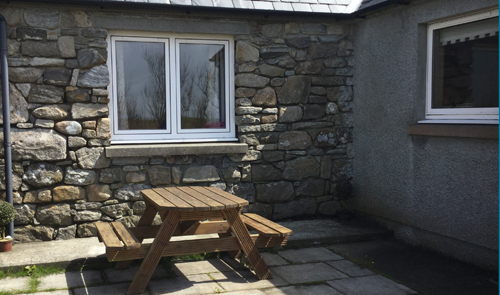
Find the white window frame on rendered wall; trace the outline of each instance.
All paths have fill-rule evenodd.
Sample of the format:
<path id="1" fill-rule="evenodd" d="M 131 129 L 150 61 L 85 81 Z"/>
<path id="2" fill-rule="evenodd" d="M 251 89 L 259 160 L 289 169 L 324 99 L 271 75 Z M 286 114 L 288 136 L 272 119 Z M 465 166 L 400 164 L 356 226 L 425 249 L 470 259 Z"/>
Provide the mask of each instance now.
<path id="1" fill-rule="evenodd" d="M 109 95 L 111 99 L 110 108 L 111 134 L 111 144 L 166 143 L 183 142 L 201 142 L 238 141 L 236 137 L 234 91 L 234 40 L 232 36 L 224 35 L 203 35 L 187 34 L 134 32 L 126 31 L 112 31 L 108 36 L 108 68 L 110 72 L 110 83 L 108 87 Z M 145 42 L 159 42 L 165 44 L 166 87 L 167 119 L 167 130 L 118 130 L 118 121 L 117 80 L 116 73 L 116 41 Z M 178 43 L 213 44 L 219 44 L 225 46 L 226 53 L 224 58 L 225 68 L 225 108 L 224 112 L 225 128 L 189 129 L 181 130 L 180 123 L 180 105 L 179 56 Z"/>
<path id="2" fill-rule="evenodd" d="M 499 112 L 498 108 L 432 108 L 433 66 L 434 31 L 440 29 L 495 17 L 499 15 L 498 8 L 461 17 L 433 23 L 428 25 L 427 36 L 427 58 L 426 81 L 426 107 L 425 120 L 418 123 L 455 123 L 478 124 L 498 124 L 498 118 Z"/>

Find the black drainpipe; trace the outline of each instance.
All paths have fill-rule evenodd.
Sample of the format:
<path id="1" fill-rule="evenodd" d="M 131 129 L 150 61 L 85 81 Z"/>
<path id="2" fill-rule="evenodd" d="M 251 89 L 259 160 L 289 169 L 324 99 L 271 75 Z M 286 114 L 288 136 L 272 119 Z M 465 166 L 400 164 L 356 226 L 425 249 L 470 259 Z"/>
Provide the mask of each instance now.
<path id="1" fill-rule="evenodd" d="M 0 57 L 1 77 L 2 95 L 3 117 L 3 129 L 4 137 L 3 141 L 4 145 L 5 165 L 5 174 L 6 200 L 12 205 L 13 203 L 13 194 L 12 171 L 11 139 L 10 138 L 10 111 L 9 94 L 8 71 L 7 56 L 8 52 L 7 47 L 7 29 L 6 20 L 0 13 Z M 13 221 L 9 224 L 8 231 L 12 238 L 14 238 L 14 223 Z"/>

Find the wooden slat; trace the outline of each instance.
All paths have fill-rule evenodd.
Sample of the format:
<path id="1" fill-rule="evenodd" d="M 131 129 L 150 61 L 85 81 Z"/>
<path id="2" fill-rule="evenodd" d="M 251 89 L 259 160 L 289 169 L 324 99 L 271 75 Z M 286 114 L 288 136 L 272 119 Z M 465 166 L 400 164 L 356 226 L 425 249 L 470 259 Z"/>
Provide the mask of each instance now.
<path id="1" fill-rule="evenodd" d="M 263 224 L 245 216 L 246 215 L 241 215 L 240 217 L 245 224 L 254 230 L 262 234 L 270 236 L 281 236 L 281 234 L 273 229 L 268 227 Z"/>
<path id="2" fill-rule="evenodd" d="M 212 187 L 207 187 L 204 189 L 206 189 L 215 193 L 227 199 L 239 204 L 239 207 L 249 206 L 249 202 L 246 200 L 238 197 L 222 190 L 218 188 Z"/>
<path id="3" fill-rule="evenodd" d="M 170 211 L 157 234 L 154 241 L 151 246 L 138 271 L 133 280 L 126 294 L 136 294 L 143 293 L 160 259 L 165 248 L 169 243 L 171 237 L 179 223 L 181 212 L 177 211 Z"/>
<path id="4" fill-rule="evenodd" d="M 241 249 L 237 240 L 236 237 L 225 237 L 223 238 L 215 238 L 191 240 L 169 242 L 162 253 L 162 257 L 216 252 L 235 251 Z M 143 244 L 140 249 L 128 250 L 107 250 L 107 257 L 109 261 L 124 261 L 144 258 L 149 251 L 151 244 Z M 258 248 L 273 247 L 284 246 L 287 238 L 279 237 L 266 237 L 255 234 L 250 236 Z"/>
<path id="5" fill-rule="evenodd" d="M 289 229 L 274 222 L 256 214 L 252 213 L 244 213 L 243 216 L 244 216 L 260 223 L 266 226 L 277 232 L 279 232 L 281 236 L 287 236 L 293 234 L 292 230 Z"/>
<path id="6" fill-rule="evenodd" d="M 203 211 L 210 210 L 211 206 L 207 203 L 203 202 L 187 193 L 180 189 L 175 187 L 171 187 L 167 188 L 162 188 L 162 190 L 166 191 L 175 196 L 188 203 L 196 209 L 193 211 Z"/>
<path id="7" fill-rule="evenodd" d="M 153 190 L 166 200 L 171 203 L 175 205 L 175 208 L 170 208 L 170 210 L 183 211 L 194 211 L 196 207 L 194 207 L 188 203 L 162 188 L 155 188 Z"/>
<path id="8" fill-rule="evenodd" d="M 130 229 L 135 236 L 139 240 L 154 238 L 160 228 L 160 224 L 155 226 L 138 226 Z"/>
<path id="9" fill-rule="evenodd" d="M 259 252 L 257 247 L 253 241 L 245 225 L 239 216 L 239 213 L 237 209 L 227 209 L 222 211 L 226 219 L 229 224 L 231 229 L 238 241 L 244 254 L 246 255 L 249 262 L 256 274 L 259 279 L 264 279 L 271 278 L 271 274 L 269 269 L 266 264 Z"/>
<path id="10" fill-rule="evenodd" d="M 158 211 L 158 210 L 149 200 L 145 198 L 144 200 L 146 207 L 137 225 L 138 227 L 150 226 L 154 220 L 155 217 Z M 128 260 L 130 261 L 121 261 L 116 264 L 114 268 L 116 270 L 125 269 L 131 266 L 132 260 Z M 138 241 L 142 243 L 143 239 L 137 235 L 138 234 L 131 229 L 130 229 L 136 237 Z M 153 238 L 156 234 L 157 230 L 154 235 L 152 236 Z"/>
<path id="11" fill-rule="evenodd" d="M 166 210 L 174 208 L 178 208 L 175 205 L 168 201 L 152 189 L 145 189 L 147 190 L 142 190 L 141 192 L 144 198 L 148 200 L 154 205 L 160 209 Z"/>
<path id="12" fill-rule="evenodd" d="M 225 207 L 220 209 L 229 208 L 233 208 L 240 207 L 240 203 L 236 202 L 224 197 L 217 193 L 207 189 L 206 187 L 196 187 L 194 186 L 189 188 L 193 189 L 199 193 L 204 195 L 224 205 L 224 206 Z"/>
<path id="13" fill-rule="evenodd" d="M 211 198 L 210 198 L 194 189 L 192 188 L 194 187 L 178 187 L 178 189 L 183 191 L 196 198 L 204 203 L 209 205 L 211 208 L 211 210 L 224 209 L 226 206 L 223 204 Z"/>
<path id="14" fill-rule="evenodd" d="M 221 211 L 193 211 L 189 212 L 182 212 L 181 219 L 181 221 L 188 220 L 203 220 L 215 218 L 223 218 L 223 215 Z"/>
<path id="15" fill-rule="evenodd" d="M 114 222 L 113 221 L 112 226 L 116 234 L 123 243 L 124 244 L 126 249 L 135 249 L 140 248 L 140 243 L 134 235 L 120 222 Z"/>
<path id="16" fill-rule="evenodd" d="M 229 228 L 229 224 L 225 221 L 207 221 L 205 222 L 198 222 L 186 230 L 181 234 L 186 235 L 196 235 L 205 234 L 226 233 Z"/>
<path id="17" fill-rule="evenodd" d="M 124 248 L 124 246 L 119 239 L 112 228 L 109 223 L 103 222 L 97 222 L 96 225 L 98 232 L 98 234 L 101 238 L 106 247 L 106 249 L 113 250 L 119 250 Z"/>

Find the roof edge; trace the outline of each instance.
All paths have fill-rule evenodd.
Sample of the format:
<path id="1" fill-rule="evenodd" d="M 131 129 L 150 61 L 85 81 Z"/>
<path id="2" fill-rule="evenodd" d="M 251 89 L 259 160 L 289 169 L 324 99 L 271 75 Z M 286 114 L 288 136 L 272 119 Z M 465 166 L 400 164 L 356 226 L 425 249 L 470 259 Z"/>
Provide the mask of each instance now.
<path id="1" fill-rule="evenodd" d="M 391 5 L 396 4 L 407 5 L 409 4 L 411 0 L 383 0 L 383 1 L 363 6 L 363 2 L 358 8 L 358 10 L 353 13 L 356 17 L 364 16 L 366 13 L 384 8 Z"/>
<path id="2" fill-rule="evenodd" d="M 194 12 L 236 12 L 239 14 L 258 15 L 262 15 L 266 18 L 271 16 L 275 16 L 314 17 L 312 18 L 321 17 L 339 19 L 353 18 L 353 13 L 333 13 L 297 11 L 275 10 L 251 9 L 228 7 L 217 7 L 209 6 L 187 5 L 171 4 L 165 5 L 164 3 L 124 1 L 100 0 L 17 0 L 10 3 L 24 3 L 51 4 L 84 5 L 82 6 L 98 6 L 102 9 L 111 7 L 124 8 L 167 9 L 171 9 L 176 11 L 189 13 Z M 361 0 L 352 0 L 356 2 Z"/>

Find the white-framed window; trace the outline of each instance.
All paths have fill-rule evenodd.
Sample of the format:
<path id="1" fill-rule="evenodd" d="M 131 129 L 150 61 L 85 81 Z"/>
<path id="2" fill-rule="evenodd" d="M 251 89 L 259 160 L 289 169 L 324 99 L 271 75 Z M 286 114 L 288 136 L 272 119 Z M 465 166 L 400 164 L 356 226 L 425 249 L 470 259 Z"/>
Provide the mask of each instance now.
<path id="1" fill-rule="evenodd" d="M 498 86 L 499 78 L 498 71 L 499 65 L 498 8 L 472 14 L 458 18 L 428 24 L 427 41 L 426 106 L 425 120 L 419 123 L 460 123 L 483 124 L 498 124 L 499 106 Z"/>
<path id="2" fill-rule="evenodd" d="M 109 88 L 111 98 L 110 113 L 112 135 L 111 140 L 112 144 L 127 143 L 207 142 L 212 141 L 236 141 L 234 121 L 234 42 L 231 36 L 211 35 L 207 36 L 191 35 L 134 33 L 126 32 L 111 32 L 108 38 L 108 66 L 111 76 Z"/>

